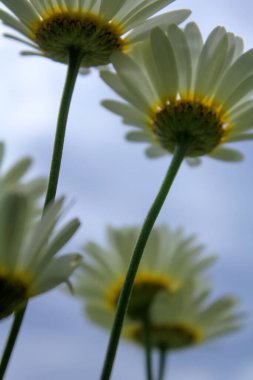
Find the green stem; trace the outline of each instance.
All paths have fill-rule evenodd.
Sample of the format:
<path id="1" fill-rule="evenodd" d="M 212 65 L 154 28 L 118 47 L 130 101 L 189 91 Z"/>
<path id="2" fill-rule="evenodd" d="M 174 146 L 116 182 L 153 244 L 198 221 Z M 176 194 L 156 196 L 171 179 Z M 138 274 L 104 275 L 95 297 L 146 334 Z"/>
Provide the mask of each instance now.
<path id="1" fill-rule="evenodd" d="M 62 97 L 58 118 L 55 140 L 50 172 L 48 187 L 45 201 L 44 210 L 50 202 L 55 199 L 58 183 L 60 171 L 64 143 L 69 110 L 77 77 L 79 71 L 82 58 L 79 52 L 74 49 L 70 49 L 69 54 L 69 62 L 67 75 Z"/>
<path id="2" fill-rule="evenodd" d="M 72 48 L 69 51 L 69 58 L 68 69 L 59 111 L 52 158 L 48 186 L 43 210 L 43 214 L 49 203 L 55 199 L 58 183 L 65 137 L 67 121 L 72 97 L 81 62 L 82 58 L 79 52 Z M 15 313 L 14 319 L 4 351 L 0 366 L 0 380 L 4 378 L 5 373 L 20 330 L 27 306 L 27 303 L 25 307 Z"/>
<path id="3" fill-rule="evenodd" d="M 163 380 L 165 375 L 166 365 L 167 353 L 165 349 L 161 348 L 159 351 L 159 369 L 158 380 Z"/>
<path id="4" fill-rule="evenodd" d="M 23 320 L 26 309 L 26 307 L 24 307 L 21 311 L 17 312 L 12 324 L 9 336 L 6 345 L 3 355 L 0 367 L 0 379 L 2 380 L 3 379 L 10 359 L 16 340 Z"/>
<path id="5" fill-rule="evenodd" d="M 127 307 L 133 285 L 140 261 L 151 231 L 157 218 L 174 180 L 186 153 L 187 147 L 186 142 L 182 142 L 177 146 L 171 163 L 161 187 L 149 211 L 145 220 L 133 253 L 119 300 L 117 308 L 114 322 L 107 350 L 104 366 L 102 371 L 101 380 L 109 380 L 111 375 L 113 365 L 122 328 Z"/>
<path id="6" fill-rule="evenodd" d="M 146 363 L 146 368 L 147 380 L 153 380 L 152 369 L 152 351 L 150 339 L 150 326 L 149 319 L 150 318 L 146 317 L 143 322 L 144 334 L 145 349 Z"/>

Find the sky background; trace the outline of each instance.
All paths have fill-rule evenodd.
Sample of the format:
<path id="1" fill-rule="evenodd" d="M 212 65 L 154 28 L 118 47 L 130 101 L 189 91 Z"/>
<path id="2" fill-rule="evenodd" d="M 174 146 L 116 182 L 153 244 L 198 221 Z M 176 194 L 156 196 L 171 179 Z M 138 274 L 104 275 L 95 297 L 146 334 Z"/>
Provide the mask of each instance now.
<path id="1" fill-rule="evenodd" d="M 236 144 L 245 153 L 245 161 L 239 164 L 228 164 L 205 158 L 201 167 L 193 169 L 184 164 L 176 180 L 170 195 L 159 217 L 158 223 L 167 223 L 173 228 L 184 226 L 186 233 L 196 233 L 200 241 L 207 245 L 207 253 L 218 253 L 220 259 L 210 272 L 216 295 L 231 293 L 242 298 L 242 309 L 249 313 L 248 321 L 244 331 L 191 350 L 187 350 L 171 355 L 167 380 L 249 380 L 253 378 L 253 349 L 252 292 L 253 244 L 252 230 L 253 220 L 253 143 Z M 164 176 L 170 157 L 149 161 L 143 154 L 144 146 L 125 142 L 123 138 L 127 128 L 121 125 L 120 119 L 102 108 L 99 103 L 102 99 L 115 97 L 94 71 L 91 75 L 79 78 L 74 94 L 68 126 L 59 189 L 59 194 L 65 194 L 75 202 L 68 216 L 79 216 L 82 221 L 82 227 L 69 246 L 69 250 L 77 249 L 90 239 L 99 242 L 105 241 L 105 228 L 109 225 L 116 227 L 141 224 Z M 65 380 L 98 379 L 108 340 L 108 333 L 92 325 L 83 317 L 81 303 L 56 290 L 31 301 L 6 378 L 6 380 Z M 32 156 L 34 160 L 32 175 L 47 175 L 49 170 L 57 113 L 66 70 L 64 65 L 37 58 L 25 58 L 18 55 L 23 46 L 2 37 L 0 41 L 0 139 L 6 142 L 7 149 L 6 166 L 24 155 Z M 191 8 L 193 12 L 190 18 L 198 23 L 205 38 L 216 25 L 224 25 L 227 29 L 243 37 L 246 49 L 253 47 L 253 3 L 249 0 L 232 1 L 228 0 L 178 0 L 167 9 Z M 121 343 L 112 379 L 117 380 L 135 379 L 144 380 L 142 351 L 129 343 Z M 0 325 L 0 346 L 4 344 L 11 320 L 7 320 Z M 0 25 L 0 33 L 5 29 Z"/>

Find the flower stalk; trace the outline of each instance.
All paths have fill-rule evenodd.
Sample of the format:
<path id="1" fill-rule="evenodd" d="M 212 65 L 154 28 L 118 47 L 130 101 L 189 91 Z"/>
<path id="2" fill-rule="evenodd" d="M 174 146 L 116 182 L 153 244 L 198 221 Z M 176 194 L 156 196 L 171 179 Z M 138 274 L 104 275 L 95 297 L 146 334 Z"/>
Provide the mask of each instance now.
<path id="1" fill-rule="evenodd" d="M 159 365 L 158 380 L 164 380 L 166 365 L 167 354 L 166 349 L 162 348 L 160 348 L 159 353 Z"/>
<path id="2" fill-rule="evenodd" d="M 59 177 L 62 158 L 67 123 L 71 101 L 77 77 L 81 63 L 82 55 L 75 49 L 70 48 L 69 53 L 69 62 L 67 75 L 62 97 L 58 118 L 55 140 L 50 172 L 49 181 L 46 197 L 45 201 L 44 208 L 54 199 L 56 194 Z"/>
<path id="3" fill-rule="evenodd" d="M 150 234 L 161 209 L 164 203 L 175 178 L 185 156 L 187 148 L 187 141 L 182 140 L 177 146 L 172 160 L 164 180 L 158 193 L 149 211 L 145 220 L 135 247 L 128 270 L 119 300 L 112 330 L 108 346 L 101 377 L 101 380 L 109 380 L 110 378 L 122 328 L 130 297 L 134 282 L 143 253 Z"/>
<path id="4" fill-rule="evenodd" d="M 146 368 L 147 380 L 153 380 L 152 367 L 152 349 L 150 339 L 150 323 L 148 315 L 143 321 L 144 332 L 145 348 L 146 364 Z"/>
<path id="5" fill-rule="evenodd" d="M 26 307 L 25 307 L 20 311 L 18 312 L 14 318 L 11 328 L 10 332 L 6 345 L 3 355 L 0 367 L 0 379 L 2 380 L 3 379 L 10 359 L 16 340 L 20 330 L 21 324 L 22 324 L 26 309 Z"/>

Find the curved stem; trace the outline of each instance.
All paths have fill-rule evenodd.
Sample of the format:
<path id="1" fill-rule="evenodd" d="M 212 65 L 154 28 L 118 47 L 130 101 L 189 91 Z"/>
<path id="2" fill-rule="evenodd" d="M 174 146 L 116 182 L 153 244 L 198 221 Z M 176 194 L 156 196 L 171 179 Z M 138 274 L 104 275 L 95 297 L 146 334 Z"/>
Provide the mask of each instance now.
<path id="1" fill-rule="evenodd" d="M 115 318 L 107 350 L 106 356 L 102 373 L 101 380 L 106 380 L 110 379 L 111 374 L 114 361 L 120 336 L 129 299 L 135 278 L 143 252 L 150 234 L 160 211 L 183 160 L 187 149 L 187 145 L 186 142 L 182 142 L 177 146 L 171 163 L 161 187 L 149 211 L 145 220 L 133 253 L 119 300 Z"/>
<path id="2" fill-rule="evenodd" d="M 159 367 L 158 380 L 163 380 L 165 375 L 167 357 L 167 353 L 165 349 L 161 348 L 159 351 Z"/>
<path id="3" fill-rule="evenodd" d="M 52 156 L 50 173 L 48 187 L 45 201 L 44 210 L 50 202 L 55 198 L 57 189 L 60 171 L 64 143 L 69 110 L 77 77 L 79 70 L 82 58 L 79 52 L 75 48 L 69 50 L 69 62 L 67 75 L 62 97 L 58 118 L 57 126 L 54 145 L 53 156 Z"/>
<path id="4" fill-rule="evenodd" d="M 70 48 L 69 53 L 69 58 L 68 69 L 59 111 L 52 158 L 48 186 L 43 211 L 44 212 L 48 204 L 55 199 L 58 183 L 65 137 L 67 123 L 70 105 L 82 58 L 78 50 Z M 4 378 L 5 373 L 20 330 L 27 306 L 27 303 L 25 307 L 15 313 L 14 320 L 9 335 L 3 354 L 0 366 L 0 380 Z"/>
<path id="5" fill-rule="evenodd" d="M 145 349 L 146 363 L 146 368 L 147 380 L 153 380 L 152 369 L 152 349 L 150 339 L 150 324 L 149 319 L 150 318 L 146 317 L 143 322 L 144 334 Z"/>

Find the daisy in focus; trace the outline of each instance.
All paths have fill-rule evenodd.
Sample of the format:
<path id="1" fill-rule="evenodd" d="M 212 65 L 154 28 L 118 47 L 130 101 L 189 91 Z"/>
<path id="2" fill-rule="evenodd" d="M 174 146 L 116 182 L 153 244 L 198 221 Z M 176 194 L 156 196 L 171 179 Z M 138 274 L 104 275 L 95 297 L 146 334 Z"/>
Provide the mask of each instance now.
<path id="1" fill-rule="evenodd" d="M 251 98 L 253 87 L 253 49 L 243 53 L 243 44 L 241 39 L 228 32 L 222 27 L 214 28 L 204 44 L 198 27 L 193 23 L 189 23 L 183 31 L 175 25 L 169 25 L 166 31 L 156 27 L 152 30 L 148 39 L 138 45 L 134 51 L 128 56 L 119 52 L 113 54 L 112 60 L 116 73 L 102 71 L 101 76 L 105 81 L 125 102 L 106 100 L 103 103 L 105 107 L 122 117 L 125 124 L 131 125 L 137 129 L 128 133 L 126 137 L 130 141 L 143 142 L 152 144 L 145 150 L 148 157 L 158 157 L 175 151 L 176 146 L 183 143 L 186 147 L 185 156 L 193 163 L 198 163 L 203 155 L 226 161 L 240 161 L 242 157 L 241 153 L 233 149 L 223 146 L 224 144 L 252 139 L 253 117 L 253 102 Z"/>
<path id="2" fill-rule="evenodd" d="M 186 283 L 190 280 L 197 283 L 202 276 L 204 269 L 212 264 L 215 259 L 212 255 L 204 258 L 200 257 L 204 249 L 202 245 L 197 244 L 195 236 L 184 237 L 182 230 L 170 231 L 165 225 L 153 230 L 151 234 L 135 280 L 126 319 L 142 321 L 149 312 L 150 307 L 157 295 L 164 291 L 169 294 L 174 294 Z M 110 318 L 115 312 L 129 263 L 132 251 L 138 237 L 139 229 L 134 227 L 122 229 L 108 229 L 109 248 L 103 248 L 93 243 L 86 244 L 85 250 L 89 255 L 87 259 L 81 266 L 82 271 L 76 274 L 77 278 L 75 293 L 85 300 L 87 313 L 94 322 L 102 316 Z"/>
<path id="3" fill-rule="evenodd" d="M 70 276 L 80 263 L 81 259 L 80 255 L 75 253 L 67 254 L 57 257 L 55 256 L 74 234 L 78 228 L 80 224 L 78 220 L 73 220 L 55 231 L 56 226 L 62 213 L 63 200 L 60 200 L 48 206 L 41 219 L 34 223 L 34 209 L 33 199 L 26 195 L 18 192 L 0 192 L 0 199 L 0 308 L 0 319 L 4 318 L 25 305 L 29 298 L 33 297 L 50 290 L 64 282 L 68 283 Z"/>
<path id="4" fill-rule="evenodd" d="M 125 51 L 131 49 L 131 45 L 145 37 L 151 28 L 158 25 L 162 27 L 171 23 L 179 24 L 189 16 L 190 11 L 186 10 L 175 11 L 154 17 L 150 17 L 175 0 L 138 0 L 134 1 L 130 0 L 56 0 L 0 0 L 12 13 L 0 9 L 0 18 L 5 24 L 24 36 L 25 40 L 16 36 L 8 35 L 12 38 L 25 43 L 34 49 L 40 55 L 62 62 L 68 62 L 69 49 L 75 49 L 82 57 L 81 67 L 89 67 L 108 64 L 112 53 L 116 51 Z"/>

